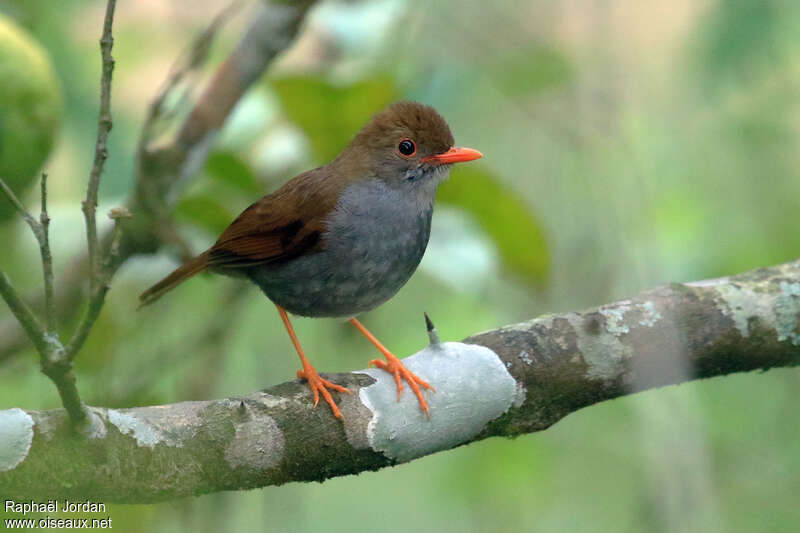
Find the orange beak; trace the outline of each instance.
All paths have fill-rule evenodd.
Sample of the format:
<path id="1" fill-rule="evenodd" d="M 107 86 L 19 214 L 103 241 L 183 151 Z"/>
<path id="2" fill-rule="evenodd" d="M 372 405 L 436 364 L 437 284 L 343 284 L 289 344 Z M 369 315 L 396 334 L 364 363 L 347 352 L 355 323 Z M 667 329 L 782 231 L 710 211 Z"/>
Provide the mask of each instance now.
<path id="1" fill-rule="evenodd" d="M 448 151 L 440 154 L 425 157 L 420 160 L 421 163 L 429 163 L 433 165 L 450 164 L 459 162 L 463 162 L 475 160 L 480 158 L 484 155 L 476 150 L 470 148 L 458 147 L 451 147 Z"/>

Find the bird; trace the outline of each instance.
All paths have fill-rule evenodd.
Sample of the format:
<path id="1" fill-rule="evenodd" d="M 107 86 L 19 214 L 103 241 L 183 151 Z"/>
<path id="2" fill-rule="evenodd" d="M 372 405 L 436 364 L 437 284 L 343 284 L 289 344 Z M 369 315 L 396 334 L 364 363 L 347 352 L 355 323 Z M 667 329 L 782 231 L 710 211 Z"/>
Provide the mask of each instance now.
<path id="1" fill-rule="evenodd" d="M 337 419 L 345 420 L 330 392 L 351 393 L 347 388 L 322 378 L 304 353 L 287 313 L 308 317 L 346 318 L 386 357 L 369 363 L 394 375 L 399 401 L 405 380 L 415 394 L 422 412 L 430 418 L 430 410 L 421 389 L 434 390 L 431 385 L 412 372 L 365 328 L 355 316 L 379 306 L 394 296 L 413 274 L 422 259 L 429 240 L 435 195 L 438 185 L 448 177 L 453 163 L 472 161 L 483 157 L 478 150 L 454 146 L 454 138 L 446 121 L 432 106 L 412 101 L 399 101 L 376 113 L 332 162 L 298 175 L 245 209 L 222 233 L 212 247 L 188 261 L 140 295 L 140 307 L 148 305 L 196 274 L 205 271 L 250 279 L 274 304 L 303 365 L 296 375 L 308 383 L 316 407 L 321 394 Z"/>

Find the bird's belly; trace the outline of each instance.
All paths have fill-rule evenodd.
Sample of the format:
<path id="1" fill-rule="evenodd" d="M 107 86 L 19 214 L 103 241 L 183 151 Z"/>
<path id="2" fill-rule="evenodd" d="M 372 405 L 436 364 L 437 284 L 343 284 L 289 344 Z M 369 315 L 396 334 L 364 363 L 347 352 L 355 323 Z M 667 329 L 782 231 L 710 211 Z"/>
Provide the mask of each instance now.
<path id="1" fill-rule="evenodd" d="M 294 314 L 316 317 L 338 317 L 351 316 L 372 309 L 388 300 L 406 283 L 416 269 L 425 251 L 430 231 L 430 213 L 425 213 L 417 219 L 404 224 L 389 225 L 382 221 L 373 225 L 355 224 L 336 228 L 335 237 L 327 234 L 324 248 L 319 252 L 294 259 L 282 265 L 255 268 L 248 274 L 271 300 Z"/>

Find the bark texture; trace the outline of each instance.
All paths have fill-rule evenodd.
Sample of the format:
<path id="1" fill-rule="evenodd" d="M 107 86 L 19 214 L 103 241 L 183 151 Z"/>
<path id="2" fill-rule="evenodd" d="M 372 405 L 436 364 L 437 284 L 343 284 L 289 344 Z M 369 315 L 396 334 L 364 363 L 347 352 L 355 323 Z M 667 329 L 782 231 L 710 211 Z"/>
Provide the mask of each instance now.
<path id="1" fill-rule="evenodd" d="M 491 436 L 512 436 L 545 429 L 573 411 L 602 401 L 654 387 L 737 372 L 800 365 L 800 260 L 727 278 L 666 286 L 643 292 L 636 297 L 584 311 L 550 315 L 472 336 L 460 343 L 435 343 L 405 360 L 410 369 L 438 388 L 430 397 L 431 418 L 428 422 L 408 390 L 398 403 L 392 377 L 375 369 L 328 376 L 355 393 L 338 397 L 346 423 L 335 420 L 323 404 L 314 410 L 306 385 L 294 381 L 238 398 L 127 409 L 92 408 L 97 424 L 90 436 L 74 433 L 63 410 L 27 411 L 18 408 L 0 411 L 0 489 L 16 499 L 86 498 L 107 502 L 155 502 L 188 495 L 334 477 L 387 466 Z"/>

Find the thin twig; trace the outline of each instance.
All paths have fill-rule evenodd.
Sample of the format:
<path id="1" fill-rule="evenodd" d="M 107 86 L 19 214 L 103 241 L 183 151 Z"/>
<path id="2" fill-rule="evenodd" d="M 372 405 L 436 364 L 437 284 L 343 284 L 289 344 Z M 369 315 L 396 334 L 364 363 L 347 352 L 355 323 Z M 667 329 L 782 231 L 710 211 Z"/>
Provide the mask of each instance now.
<path id="1" fill-rule="evenodd" d="M 125 219 L 129 219 L 133 217 L 128 207 L 115 207 L 109 211 L 108 216 L 114 223 L 111 238 L 105 260 L 104 267 L 104 271 L 108 282 L 113 275 L 113 266 L 116 262 L 119 256 L 119 250 L 122 233 L 121 221 Z"/>
<path id="2" fill-rule="evenodd" d="M 76 426 L 83 424 L 87 418 L 87 412 L 80 398 L 73 373 L 70 360 L 65 357 L 65 350 L 56 332 L 46 330 L 30 309 L 19 296 L 4 272 L 0 270 L 0 294 L 6 302 L 14 315 L 23 327 L 40 355 L 40 360 L 42 372 L 51 379 L 56 387 L 65 409 Z"/>
<path id="3" fill-rule="evenodd" d="M 114 272 L 114 267 L 119 251 L 119 245 L 122 233 L 120 221 L 131 216 L 127 208 L 115 208 L 108 214 L 114 221 L 114 227 L 105 260 L 98 273 L 95 285 L 91 290 L 88 306 L 85 314 L 65 349 L 65 353 L 68 360 L 72 361 L 84 344 L 102 309 L 106 293 L 110 288 L 109 284 Z"/>
<path id="4" fill-rule="evenodd" d="M 70 362 L 64 358 L 64 349 L 58 337 L 53 333 L 48 333 L 30 309 L 19 296 L 4 272 L 0 270 L 0 294 L 7 303 L 12 312 L 23 327 L 39 353 L 42 371 L 53 381 L 57 389 L 63 405 L 74 424 L 82 424 L 86 419 L 87 413 L 78 393 Z"/>
<path id="5" fill-rule="evenodd" d="M 20 214 L 38 239 L 40 229 L 39 224 L 33 216 L 29 213 L 21 202 L 2 178 L 0 178 L 0 189 Z"/>
<path id="6" fill-rule="evenodd" d="M 78 425 L 86 421 L 87 415 L 78 393 L 71 367 L 71 361 L 65 357 L 64 348 L 56 331 L 55 312 L 53 301 L 53 274 L 48 232 L 50 218 L 47 213 L 47 175 L 43 173 L 41 188 L 42 211 L 39 222 L 29 213 L 4 182 L 0 179 L 0 187 L 15 206 L 29 225 L 39 244 L 43 268 L 45 300 L 46 327 L 41 324 L 39 320 L 20 297 L 4 272 L 0 271 L 0 293 L 34 345 L 39 354 L 42 371 L 55 384 L 64 407 L 74 424 Z"/>
<path id="7" fill-rule="evenodd" d="M 97 319 L 103 306 L 105 296 L 109 288 L 108 285 L 99 285 L 91 293 L 86 311 L 77 328 L 65 349 L 68 360 L 73 360 L 77 353 L 82 347 Z"/>
<path id="8" fill-rule="evenodd" d="M 110 108 L 111 85 L 114 63 L 111 53 L 113 45 L 112 26 L 116 0 L 108 0 L 102 35 L 100 42 L 102 65 L 100 105 L 94 161 L 89 180 L 86 197 L 83 206 L 86 223 L 89 262 L 90 292 L 87 310 L 66 348 L 66 358 L 71 361 L 79 351 L 101 311 L 108 288 L 109 275 L 105 266 L 105 260 L 98 251 L 96 212 L 99 185 L 105 161 L 108 157 L 107 146 L 107 138 L 112 126 L 112 118 Z"/>
<path id="9" fill-rule="evenodd" d="M 53 281 L 52 258 L 49 243 L 49 225 L 50 219 L 47 212 L 47 191 L 46 186 L 47 174 L 43 172 L 41 183 L 41 214 L 38 222 L 28 211 L 4 181 L 0 177 L 0 188 L 28 225 L 38 242 L 43 266 L 44 289 L 47 331 L 51 333 L 56 329 L 55 310 L 53 300 Z"/>
<path id="10" fill-rule="evenodd" d="M 25 330 L 28 336 L 41 355 L 48 352 L 49 347 L 45 339 L 45 331 L 42 325 L 30 309 L 20 297 L 14 288 L 6 274 L 0 269 L 0 294 L 6 302 L 14 315 Z"/>
<path id="11" fill-rule="evenodd" d="M 42 261 L 45 305 L 45 312 L 46 326 L 48 333 L 55 334 L 57 327 L 56 314 L 53 294 L 54 290 L 53 288 L 54 280 L 52 258 L 49 241 L 49 229 L 50 219 L 47 209 L 47 173 L 42 173 L 41 184 L 41 210 L 39 223 L 41 228 L 40 251 Z"/>
<path id="12" fill-rule="evenodd" d="M 105 161 L 108 157 L 107 144 L 107 138 L 112 126 L 112 119 L 110 110 L 111 82 L 114 65 L 114 61 L 111 52 L 113 46 L 112 25 L 116 0 L 108 0 L 105 16 L 102 36 L 100 42 L 102 65 L 100 105 L 94 161 L 90 174 L 86 197 L 82 206 L 86 222 L 89 262 L 90 285 L 94 297 L 99 280 L 100 259 L 98 253 L 98 244 L 96 220 L 96 212 L 98 197 L 98 191 Z"/>

